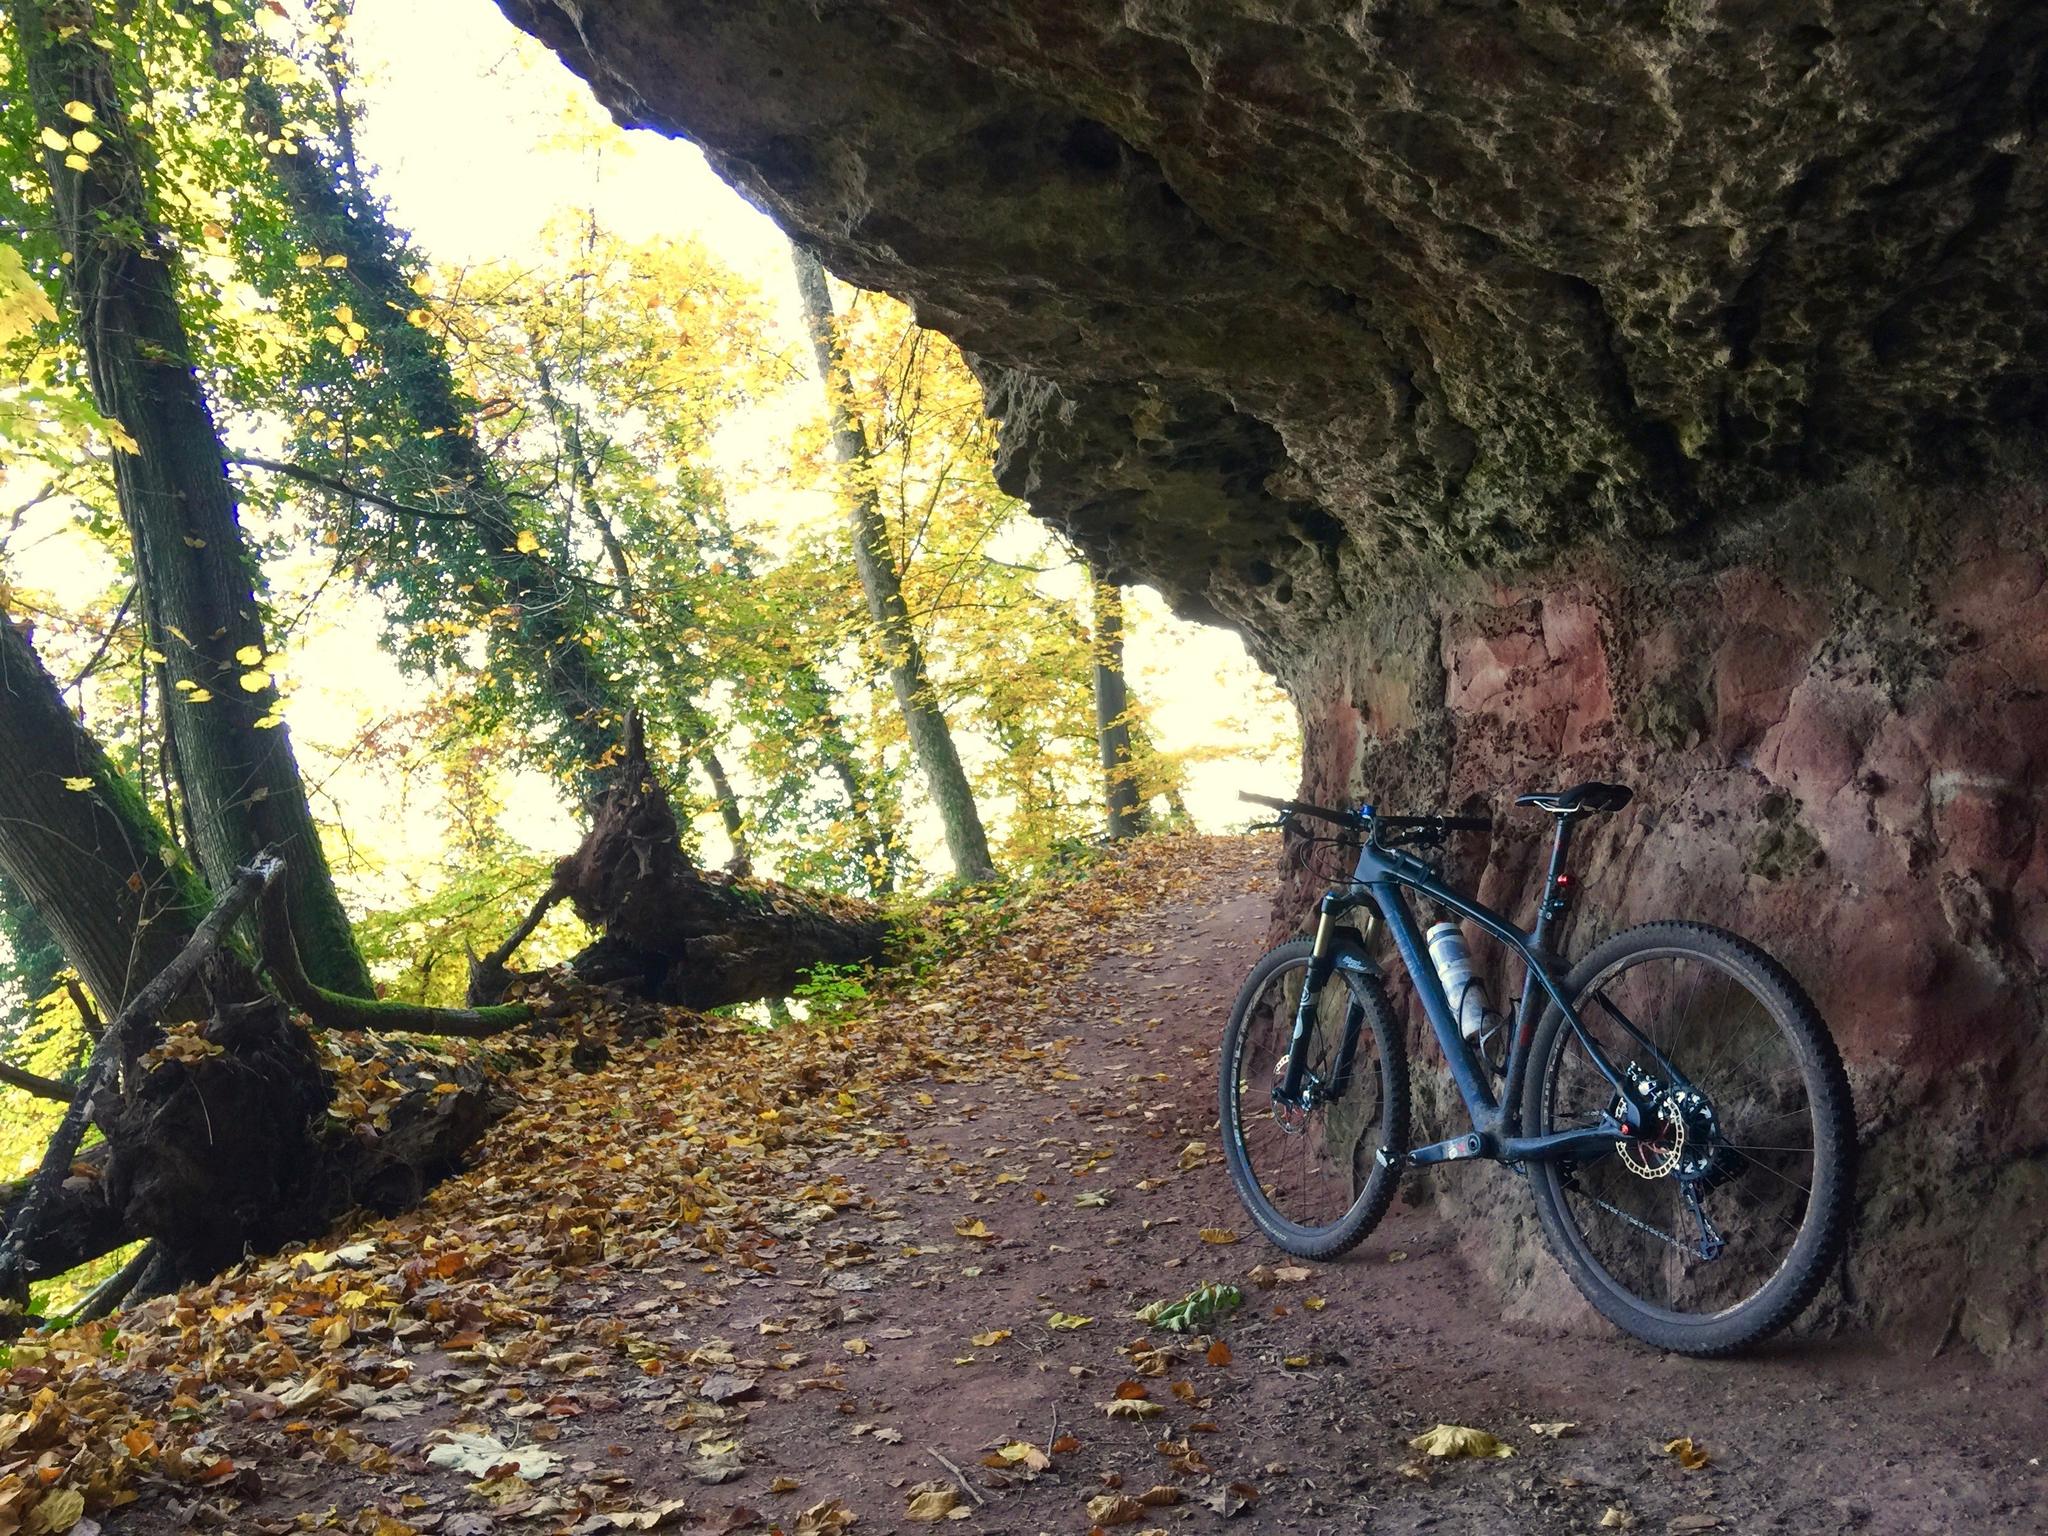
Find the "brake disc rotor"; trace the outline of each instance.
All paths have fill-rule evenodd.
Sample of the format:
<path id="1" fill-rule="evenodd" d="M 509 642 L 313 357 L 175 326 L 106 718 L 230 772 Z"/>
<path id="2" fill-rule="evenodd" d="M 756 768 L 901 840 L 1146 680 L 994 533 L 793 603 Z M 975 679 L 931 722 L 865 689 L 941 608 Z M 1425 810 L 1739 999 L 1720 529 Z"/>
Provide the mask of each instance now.
<path id="1" fill-rule="evenodd" d="M 1655 1136 L 1621 1140 L 1617 1145 L 1617 1155 L 1630 1172 L 1646 1181 L 1668 1176 L 1678 1171 L 1683 1161 L 1687 1138 L 1685 1111 L 1664 1097 L 1657 1106 L 1658 1129 Z"/>
<path id="2" fill-rule="evenodd" d="M 1284 1053 L 1276 1063 L 1273 1075 L 1272 1100 L 1274 1118 L 1284 1133 L 1291 1136 L 1303 1135 L 1307 1130 L 1308 1112 L 1302 1105 L 1288 1103 L 1283 1096 L 1283 1087 L 1287 1071 L 1287 1057 Z"/>

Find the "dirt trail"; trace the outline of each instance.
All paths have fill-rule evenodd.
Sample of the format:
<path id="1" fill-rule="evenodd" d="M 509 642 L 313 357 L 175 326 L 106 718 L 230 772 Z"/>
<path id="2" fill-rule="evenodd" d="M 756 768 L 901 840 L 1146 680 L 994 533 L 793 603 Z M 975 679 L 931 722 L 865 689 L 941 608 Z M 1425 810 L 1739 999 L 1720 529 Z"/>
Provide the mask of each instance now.
<path id="1" fill-rule="evenodd" d="M 2039 1380 L 1961 1360 L 1901 1360 L 1838 1342 L 1793 1343 L 1737 1363 L 1687 1363 L 1600 1333 L 1503 1326 L 1475 1291 L 1431 1210 L 1402 1208 L 1352 1257 L 1260 1290 L 1249 1272 L 1289 1262 L 1256 1240 L 1204 1242 L 1203 1228 L 1250 1233 L 1216 1154 L 1213 1053 L 1237 981 L 1262 948 L 1273 850 L 1262 840 L 1150 843 L 1099 900 L 1018 930 L 1002 967 L 961 971 L 910 1001 L 945 1066 L 894 1085 L 884 1111 L 837 1129 L 809 1154 L 744 1266 L 606 1256 L 554 1265 L 545 1353 L 500 1349 L 486 1374 L 462 1337 L 415 1349 L 401 1372 L 413 1395 L 403 1414 L 355 1420 L 339 1453 L 263 1413 L 222 1431 L 226 1448 L 263 1476 L 227 1501 L 161 1488 L 106 1519 L 109 1530 L 159 1531 L 186 1517 L 240 1531 L 489 1532 L 618 1529 L 628 1513 L 683 1527 L 828 1532 L 843 1509 L 866 1531 L 925 1528 L 906 1514 L 921 1484 L 946 1483 L 960 1511 L 939 1525 L 986 1533 L 1087 1532 L 1091 1499 L 1177 1487 L 1180 1502 L 1146 1507 L 1128 1530 L 1325 1532 L 2048 1532 L 2048 1415 Z M 494 1492 L 422 1460 L 427 1445 L 460 1424 L 544 1446 L 561 1466 L 529 1488 L 502 1476 Z M 1199 1343 L 1145 1330 L 1133 1309 L 1215 1278 L 1244 1285 L 1249 1304 L 1222 1329 L 1230 1361 L 1212 1366 Z M 1420 1464 L 1407 1440 L 1440 1421 L 1488 1429 L 1515 1447 L 1512 1459 Z M 1161 1408 L 1154 1418 L 1111 1418 L 1101 1406 L 1134 1379 Z M 1162 1376 L 1139 1375 L 1126 1345 L 1179 1351 Z M 1054 1454 L 995 1470 L 983 1458 L 1017 1441 Z M 1711 1460 L 1687 1472 L 1663 1446 L 1689 1435 Z M 450 1303 L 488 1328 L 491 1298 L 452 1292 Z M 658 1183 L 697 1171 L 654 1164 L 643 1144 L 639 1175 Z M 1574 1423 L 1554 1440 L 1529 1424 Z"/>

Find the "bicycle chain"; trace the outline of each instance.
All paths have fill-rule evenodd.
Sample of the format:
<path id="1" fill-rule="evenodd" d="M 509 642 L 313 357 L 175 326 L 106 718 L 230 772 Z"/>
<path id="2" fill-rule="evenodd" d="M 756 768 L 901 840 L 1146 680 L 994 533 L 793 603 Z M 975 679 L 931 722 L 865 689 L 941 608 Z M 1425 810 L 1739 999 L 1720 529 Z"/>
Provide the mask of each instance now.
<path id="1" fill-rule="evenodd" d="M 1573 1180 L 1566 1185 L 1588 1202 L 1620 1218 L 1623 1222 L 1647 1235 L 1654 1237 L 1694 1257 L 1699 1256 L 1695 1248 L 1670 1234 L 1649 1224 L 1627 1211 L 1587 1192 Z"/>

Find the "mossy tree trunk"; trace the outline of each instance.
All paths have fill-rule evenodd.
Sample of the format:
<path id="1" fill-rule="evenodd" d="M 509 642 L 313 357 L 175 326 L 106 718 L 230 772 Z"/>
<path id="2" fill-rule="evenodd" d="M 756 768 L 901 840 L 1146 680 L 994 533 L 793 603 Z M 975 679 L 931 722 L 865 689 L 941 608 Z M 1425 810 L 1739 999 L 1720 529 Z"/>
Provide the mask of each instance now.
<path id="1" fill-rule="evenodd" d="M 211 903 L 210 892 L 180 857 L 170 837 L 64 704 L 56 685 L 16 622 L 0 615 L 0 870 L 27 897 L 108 1016 L 171 962 Z"/>
<path id="2" fill-rule="evenodd" d="M 956 875 L 969 883 L 993 879 L 996 873 L 982 821 L 947 721 L 932 688 L 924 656 L 903 598 L 900 574 L 890 551 L 886 518 L 874 490 L 868 438 L 851 402 L 826 273 L 814 254 L 793 245 L 793 265 L 820 378 L 827 400 L 833 455 L 849 477 L 845 492 L 854 557 L 876 641 L 886 664 L 914 755 L 941 819 Z"/>
<path id="3" fill-rule="evenodd" d="M 66 104 L 89 107 L 98 144 L 80 170 L 70 153 L 44 146 L 41 157 L 66 262 L 67 293 L 98 407 L 128 432 L 136 450 L 113 455 L 117 496 L 130 533 L 149 642 L 167 658 L 159 667 L 177 772 L 199 864 L 209 880 L 224 885 L 245 860 L 267 846 L 289 861 L 289 905 L 313 975 L 333 989 L 365 994 L 371 987 L 327 867 L 285 727 L 276 723 L 278 696 L 265 664 L 268 651 L 254 592 L 254 561 L 244 543 L 221 442 L 194 369 L 176 291 L 173 253 L 159 235 L 143 178 L 141 149 L 118 91 L 112 58 L 93 34 L 92 13 L 35 0 L 14 0 L 8 9 L 20 41 L 35 116 L 45 126 L 75 127 Z"/>
<path id="4" fill-rule="evenodd" d="M 420 302 L 401 259 L 402 242 L 379 207 L 308 143 L 292 153 L 272 152 L 268 161 L 309 249 L 347 258 L 334 277 L 347 293 L 406 415 L 415 450 L 426 456 L 447 500 L 460 509 L 414 531 L 423 554 L 438 543 L 459 557 L 449 564 L 488 573 L 473 589 L 479 612 L 495 625 L 509 612 L 511 630 L 501 636 L 511 663 L 528 676 L 558 724 L 561 760 L 554 765 L 573 780 L 587 803 L 600 794 L 620 742 L 627 702 L 619 685 L 591 654 L 578 613 L 587 610 L 568 577 L 521 537 L 521 526 L 504 478 L 474 430 L 474 406 L 436 338 L 407 319 Z M 284 118 L 278 97 L 269 85 L 250 74 L 243 85 L 245 106 L 256 134 L 273 143 Z"/>

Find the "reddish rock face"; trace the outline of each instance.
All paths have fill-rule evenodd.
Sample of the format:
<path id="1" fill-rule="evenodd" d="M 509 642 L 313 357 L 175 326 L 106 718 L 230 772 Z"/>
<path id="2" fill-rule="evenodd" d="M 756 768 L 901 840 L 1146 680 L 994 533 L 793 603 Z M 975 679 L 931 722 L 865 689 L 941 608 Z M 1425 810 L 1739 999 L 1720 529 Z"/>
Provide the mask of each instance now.
<path id="1" fill-rule="evenodd" d="M 1851 1067 L 1863 1146 L 1860 1225 L 1851 1258 L 1811 1327 L 1852 1321 L 1928 1347 L 1951 1331 L 1989 1351 L 2042 1344 L 2048 1244 L 2048 1046 L 2043 1007 L 2048 948 L 2048 570 L 2024 519 L 1900 500 L 1882 515 L 1899 542 L 1891 592 L 1874 595 L 1856 570 L 1766 546 L 1692 572 L 1586 567 L 1564 576 L 1436 594 L 1405 622 L 1434 636 L 1434 654 L 1393 687 L 1377 643 L 1333 647 L 1302 685 L 1306 799 L 1371 800 L 1397 810 L 1490 804 L 1501 825 L 1454 856 L 1450 871 L 1495 905 L 1527 918 L 1548 818 L 1511 808 L 1513 792 L 1603 776 L 1636 787 L 1632 809 L 1588 823 L 1575 860 L 1583 891 L 1568 954 L 1634 922 L 1684 916 L 1736 929 L 1780 955 L 1816 999 Z M 1433 1178 L 1448 1203 L 1494 1216 L 1473 1246 L 1518 1313 L 1577 1311 L 1543 1261 L 1511 1180 L 1461 1168 Z M 1275 926 L 1296 927 L 1328 865 L 1296 854 Z M 1448 1134 L 1456 1097 L 1439 1081 L 1424 1092 Z M 1434 1062 L 1435 1044 L 1418 1028 L 1417 1051 Z M 1508 995 L 1496 956 L 1493 994 Z"/>

